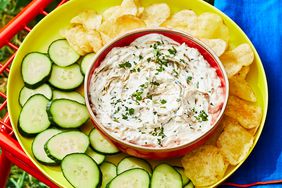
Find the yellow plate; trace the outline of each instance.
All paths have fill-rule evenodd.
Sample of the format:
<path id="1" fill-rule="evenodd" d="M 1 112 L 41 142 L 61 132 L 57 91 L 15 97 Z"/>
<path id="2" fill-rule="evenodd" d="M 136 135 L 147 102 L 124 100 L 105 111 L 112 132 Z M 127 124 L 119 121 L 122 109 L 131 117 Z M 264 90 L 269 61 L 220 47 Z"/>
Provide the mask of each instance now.
<path id="1" fill-rule="evenodd" d="M 8 108 L 10 115 L 12 125 L 16 136 L 22 147 L 33 162 L 45 175 L 61 187 L 71 187 L 64 177 L 59 167 L 51 167 L 43 165 L 36 161 L 31 152 L 31 147 L 32 139 L 28 139 L 21 136 L 18 131 L 17 126 L 18 119 L 21 108 L 18 102 L 18 98 L 20 90 L 24 85 L 21 75 L 21 61 L 26 54 L 33 51 L 47 52 L 47 48 L 51 42 L 60 37 L 60 30 L 67 27 L 69 25 L 71 18 L 75 16 L 82 11 L 92 9 L 100 13 L 108 7 L 120 4 L 121 0 L 72 0 L 54 11 L 41 21 L 31 32 L 26 38 L 20 48 L 13 62 L 8 82 Z M 141 0 L 142 6 L 147 6 L 153 3 L 162 2 L 166 2 L 171 8 L 173 12 L 183 9 L 192 9 L 198 14 L 209 11 L 219 14 L 223 18 L 231 33 L 230 45 L 235 46 L 241 43 L 249 43 L 252 47 L 255 53 L 255 62 L 252 64 L 251 71 L 248 76 L 248 80 L 254 90 L 258 100 L 259 105 L 263 107 L 263 117 L 259 128 L 255 136 L 255 141 L 252 149 L 253 149 L 261 134 L 265 120 L 267 111 L 268 99 L 268 91 L 265 73 L 260 59 L 255 49 L 250 41 L 240 28 L 229 18 L 217 9 L 206 3 L 201 0 L 179 0 L 175 1 L 167 0 Z M 236 166 L 230 167 L 223 178 L 213 186 L 219 185 L 221 183 L 239 168 L 243 161 Z M 110 160 L 117 161 L 121 156 L 113 158 L 112 156 Z M 175 159 L 172 164 L 179 162 L 179 160 Z"/>

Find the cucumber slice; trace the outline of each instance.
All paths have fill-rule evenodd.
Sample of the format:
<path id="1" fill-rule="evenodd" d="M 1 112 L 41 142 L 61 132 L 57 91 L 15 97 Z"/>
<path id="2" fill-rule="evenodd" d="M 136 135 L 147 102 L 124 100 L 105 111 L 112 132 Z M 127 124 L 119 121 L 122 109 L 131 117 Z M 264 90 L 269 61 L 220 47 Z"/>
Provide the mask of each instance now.
<path id="1" fill-rule="evenodd" d="M 181 176 L 182 180 L 182 184 L 184 185 L 188 184 L 190 180 L 184 173 L 184 169 L 181 167 L 175 166 L 174 168 L 176 169 Z"/>
<path id="2" fill-rule="evenodd" d="M 152 176 L 151 184 L 151 188 L 168 187 L 178 188 L 182 188 L 182 182 L 181 175 L 171 166 L 167 164 L 159 164 L 154 170 Z"/>
<path id="3" fill-rule="evenodd" d="M 59 66 L 64 67 L 74 64 L 80 57 L 80 55 L 76 53 L 77 52 L 73 49 L 72 48 L 67 41 L 68 40 L 63 39 L 59 39 L 51 43 L 48 49 L 48 53 L 50 58 L 55 64 Z"/>
<path id="4" fill-rule="evenodd" d="M 84 154 L 78 153 L 74 153 L 76 154 L 72 154 L 68 155 L 62 160 L 61 167 L 64 177 L 68 180 L 70 184 L 77 188 L 98 188 L 100 185 L 102 176 L 100 170 L 98 166 L 93 159 L 88 156 Z"/>
<path id="5" fill-rule="evenodd" d="M 43 83 L 49 78 L 52 68 L 52 63 L 48 56 L 42 53 L 36 52 L 32 52 L 28 54 L 24 57 L 24 58 L 21 65 L 21 71 L 23 79 L 24 82 L 27 87 L 31 88 L 35 88 L 39 86 Z"/>
<path id="6" fill-rule="evenodd" d="M 105 155 L 98 153 L 94 151 L 90 148 L 88 148 L 86 152 L 87 155 L 89 156 L 99 165 L 104 162 L 105 158 Z"/>
<path id="7" fill-rule="evenodd" d="M 150 164 L 146 161 L 145 160 L 133 157 L 126 157 L 120 161 L 117 166 L 117 174 L 120 174 L 125 171 L 131 169 L 136 168 L 140 168 L 146 170 L 150 176 L 152 172 L 152 168 Z"/>
<path id="8" fill-rule="evenodd" d="M 90 140 L 90 144 L 93 149 L 98 152 L 104 154 L 115 154 L 119 152 L 118 148 L 112 143 L 103 136 L 97 129 L 93 129 L 90 133 L 89 136 Z"/>
<path id="9" fill-rule="evenodd" d="M 47 129 L 51 124 L 48 118 L 48 115 L 46 111 L 46 107 L 48 103 L 49 102 L 47 98 L 40 94 L 35 94 L 37 95 L 32 96 L 25 104 L 23 107 L 19 117 L 19 121 L 18 125 L 19 131 L 23 136 L 28 137 L 32 137 L 41 132 Z"/>
<path id="10" fill-rule="evenodd" d="M 115 177 L 112 181 L 108 183 L 107 188 L 147 188 L 145 187 L 149 188 L 150 184 L 150 178 L 149 174 L 145 170 L 138 168 L 134 169 L 131 169 L 126 171 Z M 163 186 L 159 186 L 159 188 L 161 187 Z"/>
<path id="11" fill-rule="evenodd" d="M 53 86 L 59 89 L 66 90 L 72 90 L 78 87 L 82 84 L 84 78 L 80 70 L 80 68 L 78 64 L 73 64 L 73 65 L 66 67 L 60 67 L 56 65 L 53 65 L 52 68 L 51 74 L 49 79 L 49 83 Z"/>
<path id="12" fill-rule="evenodd" d="M 49 103 L 47 107 L 47 111 L 49 116 L 49 120 L 60 127 L 65 128 L 77 128 L 84 124 L 87 120 L 88 120 L 89 116 L 86 106 L 75 101 L 67 99 L 56 99 Z"/>
<path id="13" fill-rule="evenodd" d="M 53 90 L 53 98 L 52 98 L 53 100 L 58 99 L 68 99 L 76 101 L 82 104 L 85 104 L 85 100 L 83 96 L 79 93 L 74 91 L 70 92 L 65 92 L 57 90 Z"/>
<path id="14" fill-rule="evenodd" d="M 44 146 L 49 139 L 55 135 L 61 132 L 62 132 L 62 130 L 56 129 L 48 129 L 37 135 L 33 141 L 32 146 L 32 152 L 35 158 L 40 162 L 44 164 L 50 165 L 57 164 L 56 161 L 53 160 L 48 157 L 44 149 Z"/>
<path id="15" fill-rule="evenodd" d="M 188 183 L 188 184 L 183 187 L 185 188 L 194 188 L 194 186 L 192 182 Z"/>
<path id="16" fill-rule="evenodd" d="M 83 133 L 79 131 L 67 131 L 55 135 L 48 140 L 44 147 L 44 149 L 48 156 L 49 157 L 57 162 L 60 162 L 63 158 L 69 154 L 74 153 L 85 153 L 89 145 L 89 138 Z"/>
<path id="17" fill-rule="evenodd" d="M 116 167 L 113 163 L 107 162 L 105 162 L 101 164 L 100 169 L 102 173 L 102 183 L 101 188 L 106 188 L 107 184 L 114 178 L 115 178 L 117 174 L 116 173 Z"/>
<path id="18" fill-rule="evenodd" d="M 31 89 L 26 87 L 23 87 L 20 92 L 19 98 L 19 102 L 22 107 L 30 97 L 36 94 L 41 94 L 45 96 L 48 100 L 51 100 L 52 96 L 52 91 L 51 87 L 47 84 L 44 84 L 40 86 L 35 89 Z"/>
<path id="19" fill-rule="evenodd" d="M 91 65 L 94 61 L 95 57 L 95 53 L 90 53 L 85 56 L 83 58 L 81 62 L 81 70 L 84 75 L 86 74 L 89 69 Z"/>

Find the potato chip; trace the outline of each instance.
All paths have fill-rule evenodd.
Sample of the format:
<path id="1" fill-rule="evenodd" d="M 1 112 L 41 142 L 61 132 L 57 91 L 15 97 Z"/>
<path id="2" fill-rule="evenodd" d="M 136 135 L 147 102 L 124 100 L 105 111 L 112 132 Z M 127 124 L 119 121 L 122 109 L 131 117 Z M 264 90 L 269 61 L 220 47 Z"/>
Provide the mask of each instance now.
<path id="1" fill-rule="evenodd" d="M 115 20 L 108 20 L 102 23 L 101 27 L 99 29 L 100 32 L 102 32 L 112 38 L 118 35 L 134 29 L 141 28 L 146 26 L 144 22 L 140 19 L 134 16 L 130 15 L 125 15 L 120 17 Z"/>
<path id="2" fill-rule="evenodd" d="M 259 126 L 262 116 L 262 111 L 261 107 L 255 104 L 241 99 L 235 96 L 230 96 L 228 100 L 228 103 L 224 114 L 235 119 L 244 127 L 248 129 L 254 128 Z"/>
<path id="3" fill-rule="evenodd" d="M 236 77 L 236 79 L 241 80 L 245 80 L 250 70 L 250 66 L 243 66 L 239 72 L 232 77 Z"/>
<path id="4" fill-rule="evenodd" d="M 227 47 L 227 42 L 221 39 L 201 39 L 201 41 L 202 41 L 213 50 L 218 57 L 222 55 L 225 51 Z"/>
<path id="5" fill-rule="evenodd" d="M 103 46 L 103 42 L 101 38 L 101 36 L 99 32 L 95 30 L 91 31 L 88 31 L 87 34 L 87 38 L 94 52 L 98 52 Z"/>
<path id="6" fill-rule="evenodd" d="M 226 117 L 222 120 L 224 121 L 224 120 L 228 119 L 225 124 L 224 129 L 222 133 L 219 137 L 217 141 L 217 145 L 220 150 L 220 151 L 229 163 L 233 165 L 236 165 L 242 161 L 248 154 L 253 144 L 253 136 L 246 130 L 242 127 L 240 125 L 237 120 L 230 118 Z"/>
<path id="7" fill-rule="evenodd" d="M 165 3 L 162 3 L 158 4 L 153 4 L 150 6 L 145 8 L 145 9 L 141 17 L 142 21 L 143 19 L 144 21 L 148 27 L 156 27 L 161 25 L 170 15 L 170 10 L 169 6 Z"/>
<path id="8" fill-rule="evenodd" d="M 102 32 L 100 32 L 101 38 L 103 42 L 103 46 L 104 45 L 110 42 L 111 40 L 111 38 L 107 35 Z"/>
<path id="9" fill-rule="evenodd" d="M 184 168 L 184 172 L 187 177 L 191 179 L 191 180 L 195 186 L 207 186 L 211 185 L 215 183 L 223 177 L 228 166 L 228 163 L 225 161 L 223 156 L 218 148 L 212 145 L 205 145 L 187 154 L 183 157 L 181 161 L 182 165 Z"/>
<path id="10" fill-rule="evenodd" d="M 229 81 L 230 94 L 234 95 L 242 99 L 252 102 L 256 102 L 256 97 L 254 92 L 250 85 L 245 79 L 246 76 L 243 74 L 245 74 L 244 72 L 240 73 L 241 71 L 245 71 L 246 69 L 243 67 L 238 73 L 230 78 Z M 243 76 L 243 80 L 242 78 Z"/>
<path id="11" fill-rule="evenodd" d="M 86 31 L 81 25 L 77 25 L 69 29 L 63 31 L 62 34 L 67 40 L 74 50 L 81 55 L 84 55 L 91 52 L 97 52 L 102 46 L 102 41 L 99 32 L 95 31 L 97 30 L 90 31 Z"/>
<path id="12" fill-rule="evenodd" d="M 104 20 L 113 20 L 124 15 L 131 15 L 135 16 L 140 15 L 140 11 L 144 10 L 143 9 L 138 7 L 139 3 L 139 1 L 135 0 L 123 0 L 120 6 L 114 6 L 109 8 L 104 11 L 102 15 Z"/>
<path id="13" fill-rule="evenodd" d="M 225 52 L 220 58 L 223 64 L 229 78 L 233 76 L 240 71 L 243 66 L 246 66 L 251 65 L 254 59 L 254 54 L 251 48 L 248 44 L 245 43 L 238 46 L 234 49 L 230 51 Z"/>
<path id="14" fill-rule="evenodd" d="M 200 38 L 217 39 L 222 39 L 226 41 L 230 40 L 229 39 L 229 30 L 227 26 L 225 25 L 224 24 L 222 18 L 218 15 L 214 13 L 206 12 L 205 12 L 198 17 L 197 22 L 197 26 L 195 34 L 195 36 Z"/>
<path id="15" fill-rule="evenodd" d="M 90 11 L 85 11 L 81 13 L 75 17 L 71 20 L 71 23 L 77 25 L 75 24 L 80 24 L 87 30 L 94 30 L 99 28 L 102 22 L 102 16 L 98 14 L 94 11 L 92 11 L 88 10 Z"/>
<path id="16" fill-rule="evenodd" d="M 194 35 L 196 31 L 197 23 L 197 16 L 195 12 L 191 10 L 182 10 L 176 13 L 161 25 L 161 26 L 169 28 L 176 29 L 186 32 L 192 35 Z"/>

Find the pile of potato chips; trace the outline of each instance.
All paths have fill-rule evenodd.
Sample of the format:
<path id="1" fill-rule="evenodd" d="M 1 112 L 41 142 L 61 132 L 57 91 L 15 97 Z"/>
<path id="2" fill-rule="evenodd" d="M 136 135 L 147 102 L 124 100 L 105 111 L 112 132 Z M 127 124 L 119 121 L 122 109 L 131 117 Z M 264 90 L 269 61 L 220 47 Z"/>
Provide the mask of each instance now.
<path id="1" fill-rule="evenodd" d="M 123 0 L 120 6 L 114 6 L 107 9 L 101 14 L 91 10 L 83 12 L 71 20 L 71 27 L 61 33 L 81 56 L 91 52 L 96 52 L 112 39 L 117 36 L 133 29 L 140 28 L 165 27 L 183 31 L 201 40 L 212 49 L 222 62 L 228 76 L 230 85 L 230 95 L 224 117 L 219 128 L 220 132 L 216 136 L 215 141 L 200 147 L 184 156 L 181 161 L 185 171 L 185 175 L 190 178 L 195 186 L 209 186 L 219 181 L 224 175 L 229 165 L 237 165 L 248 156 L 254 141 L 254 135 L 260 124 L 262 116 L 262 108 L 256 104 L 256 96 L 250 85 L 246 80 L 250 67 L 254 60 L 254 54 L 252 48 L 247 44 L 241 44 L 233 49 L 228 49 L 229 34 L 229 30 L 219 15 L 207 12 L 200 15 L 191 10 L 182 10 L 172 14 L 169 6 L 165 3 L 153 4 L 147 7 L 142 7 L 137 0 Z"/>

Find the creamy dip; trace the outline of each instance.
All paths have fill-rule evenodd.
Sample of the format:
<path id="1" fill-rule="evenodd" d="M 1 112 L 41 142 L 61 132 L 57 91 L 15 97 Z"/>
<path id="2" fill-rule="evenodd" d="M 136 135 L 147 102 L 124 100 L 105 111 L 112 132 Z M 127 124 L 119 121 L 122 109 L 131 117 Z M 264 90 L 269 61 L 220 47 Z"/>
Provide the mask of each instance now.
<path id="1" fill-rule="evenodd" d="M 159 34 L 149 34 L 139 38 L 132 42 L 129 46 L 113 48 L 107 55 L 100 65 L 94 72 L 91 79 L 89 96 L 90 94 L 92 109 L 99 122 L 116 138 L 141 146 L 159 148 L 172 147 L 184 144 L 194 140 L 198 138 L 212 128 L 212 125 L 218 116 L 223 105 L 224 99 L 224 91 L 219 78 L 216 72 L 196 49 L 188 47 L 185 43 L 180 44 L 169 38 Z"/>

